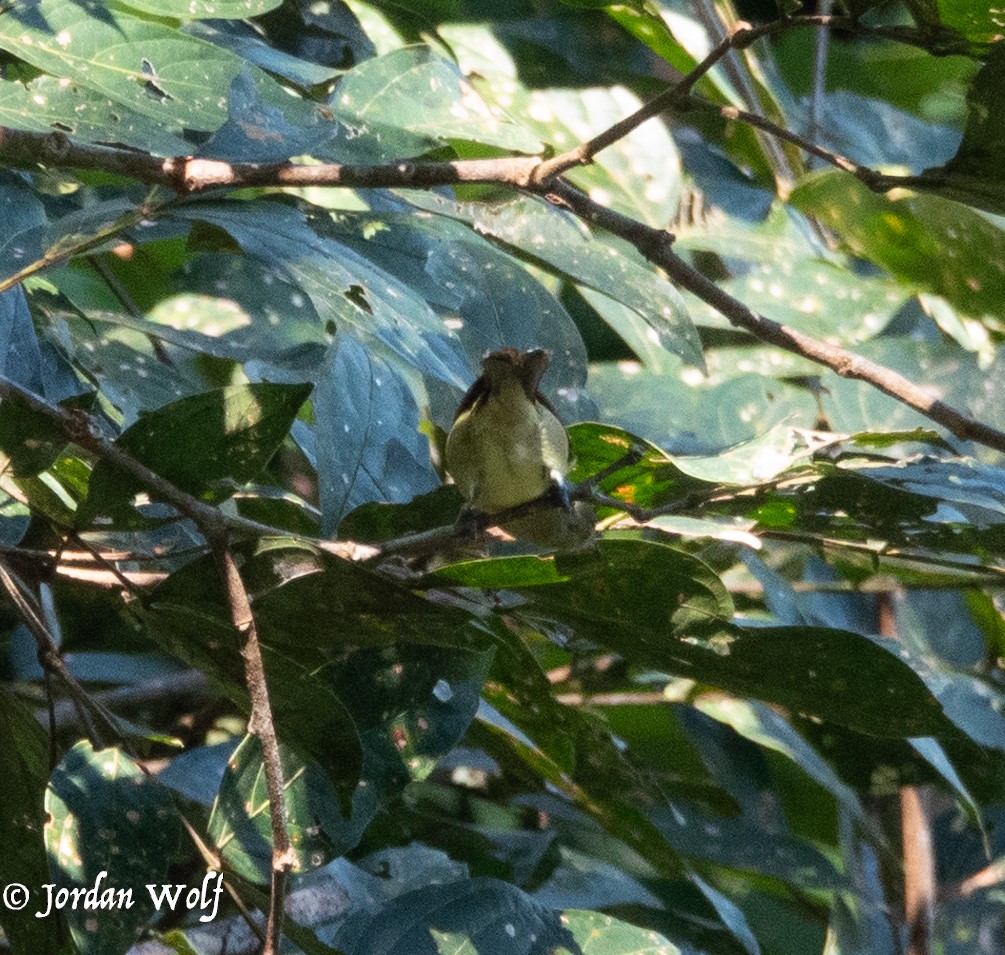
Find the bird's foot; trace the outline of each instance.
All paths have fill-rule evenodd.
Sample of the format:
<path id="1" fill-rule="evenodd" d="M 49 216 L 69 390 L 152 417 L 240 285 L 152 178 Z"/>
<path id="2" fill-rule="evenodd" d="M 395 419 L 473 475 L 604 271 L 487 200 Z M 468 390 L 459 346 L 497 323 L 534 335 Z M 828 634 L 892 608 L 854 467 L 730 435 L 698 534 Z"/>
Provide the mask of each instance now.
<path id="1" fill-rule="evenodd" d="M 571 486 L 565 476 L 556 471 L 552 471 L 550 477 L 550 482 L 549 487 L 544 496 L 556 506 L 568 511 L 572 509 L 571 490 Z"/>
<path id="2" fill-rule="evenodd" d="M 481 531 L 481 520 L 479 512 L 470 505 L 464 504 L 461 508 L 454 526 L 455 533 L 460 538 L 473 540 L 477 538 Z"/>

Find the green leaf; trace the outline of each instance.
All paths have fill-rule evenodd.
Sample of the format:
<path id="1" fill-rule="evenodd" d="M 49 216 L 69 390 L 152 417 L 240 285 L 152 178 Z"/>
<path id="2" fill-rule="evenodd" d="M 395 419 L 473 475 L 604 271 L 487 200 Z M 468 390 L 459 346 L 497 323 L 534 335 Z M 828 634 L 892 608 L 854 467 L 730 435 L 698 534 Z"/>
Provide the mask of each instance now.
<path id="1" fill-rule="evenodd" d="M 29 528 L 31 517 L 31 511 L 28 504 L 15 499 L 6 491 L 0 488 L 0 543 L 10 546 L 15 546 L 20 543 Z"/>
<path id="2" fill-rule="evenodd" d="M 456 221 L 442 216 L 419 217 L 403 203 L 397 203 L 392 210 L 370 213 L 341 213 L 333 218 L 333 230 L 338 239 L 419 293 L 435 309 L 447 326 L 455 330 L 473 368 L 477 368 L 484 353 L 504 347 L 544 347 L 553 353 L 553 362 L 542 385 L 561 412 L 580 397 L 585 381 L 586 352 L 579 330 L 557 296 L 519 261 Z"/>
<path id="3" fill-rule="evenodd" d="M 1005 469 L 982 464 L 970 459 L 949 460 L 920 460 L 889 465 L 867 466 L 859 471 L 864 477 L 937 501 L 944 520 L 964 520 L 979 526 L 1005 523 Z"/>
<path id="4" fill-rule="evenodd" d="M 404 506 L 377 502 L 361 505 L 346 516 L 339 525 L 338 534 L 340 538 L 369 543 L 383 541 L 400 536 L 452 525 L 458 517 L 463 501 L 455 486 L 444 484 L 430 493 L 416 497 Z"/>
<path id="5" fill-rule="evenodd" d="M 520 955 L 547 955 L 562 952 L 602 955 L 679 955 L 680 950 L 655 932 L 636 928 L 600 913 L 577 911 L 562 913 L 545 908 L 513 886 L 496 879 L 480 878 L 421 888 L 395 898 L 375 916 L 362 915 L 350 920 L 336 937 L 336 944 L 350 955 L 379 952 L 385 955 L 476 955 L 480 952 Z"/>
<path id="6" fill-rule="evenodd" d="M 242 575 L 252 595 L 280 739 L 315 758 L 344 791 L 356 785 L 360 766 L 359 731 L 365 751 L 379 758 L 363 767 L 372 787 L 386 779 L 402 786 L 411 771 L 427 773 L 433 760 L 455 743 L 471 720 L 491 654 L 485 636 L 472 628 L 465 612 L 432 603 L 351 562 L 314 554 L 308 549 L 280 541 L 269 544 L 242 565 Z M 243 666 L 222 591 L 209 558 L 189 564 L 162 583 L 151 597 L 149 626 L 164 647 L 211 675 L 246 712 L 248 705 Z M 317 623 L 305 631 L 305 614 Z"/>
<path id="7" fill-rule="evenodd" d="M 630 430 L 674 455 L 710 459 L 732 448 L 738 448 L 736 456 L 742 462 L 744 443 L 763 437 L 767 447 L 790 443 L 788 424 L 799 424 L 812 429 L 817 413 L 812 395 L 807 391 L 757 375 L 746 373 L 717 382 L 691 384 L 678 376 L 621 364 L 606 363 L 592 366 L 590 380 L 591 390 L 597 401 L 602 419 Z M 723 460 L 722 469 L 731 471 L 741 481 L 742 468 Z M 749 461 L 745 470 L 754 473 Z"/>
<path id="8" fill-rule="evenodd" d="M 683 186 L 680 157 L 668 130 L 662 123 L 646 123 L 598 154 L 589 166 L 570 170 L 567 177 L 597 202 L 654 227 L 664 228 L 675 219 Z M 639 99 L 623 87 L 577 90 L 533 90 L 519 109 L 523 123 L 559 152 L 573 148 L 633 113 L 643 104 Z"/>
<path id="9" fill-rule="evenodd" d="M 184 129 L 212 132 L 226 119 L 225 102 L 221 96 L 242 68 L 251 69 L 237 57 L 209 43 L 190 37 L 163 23 L 131 16 L 120 7 L 88 4 L 83 0 L 26 0 L 0 19 L 0 48 L 57 77 L 66 76 L 86 88 L 163 124 L 169 132 L 179 133 Z M 277 83 L 256 70 L 256 82 L 264 97 L 274 104 L 298 111 L 306 122 L 312 111 L 305 106 L 297 108 Z M 108 123 L 108 138 L 114 140 L 115 120 Z"/>
<path id="10" fill-rule="evenodd" d="M 938 14 L 942 24 L 956 30 L 973 42 L 979 44 L 993 44 L 1001 40 L 1003 23 L 1000 9 L 980 0 L 938 0 L 937 4 Z"/>
<path id="11" fill-rule="evenodd" d="M 436 576 L 456 583 L 518 590 L 525 602 L 511 611 L 530 626 L 568 633 L 612 649 L 635 660 L 742 695 L 750 695 L 874 734 L 888 736 L 937 735 L 952 731 L 936 701 L 916 673 L 885 648 L 848 631 L 818 627 L 777 627 L 743 626 L 733 622 L 729 595 L 712 571 L 695 558 L 669 546 L 636 539 L 629 534 L 607 535 L 594 555 L 563 554 L 554 558 L 550 579 L 543 573 L 549 562 L 538 558 L 474 562 L 443 568 Z M 868 674 L 868 690 L 863 689 L 863 674 Z"/>
<path id="12" fill-rule="evenodd" d="M 663 346 L 696 367 L 704 367 L 700 344 L 679 292 L 643 262 L 635 251 L 614 242 L 597 239 L 576 219 L 535 199 L 522 199 L 497 205 L 479 204 L 455 204 L 441 198 L 410 194 L 409 200 L 434 212 L 467 221 L 476 231 L 511 247 L 515 253 L 531 260 L 556 273 L 565 275 L 626 305 L 638 313 L 654 331 Z"/>
<path id="13" fill-rule="evenodd" d="M 686 74 L 696 66 L 698 61 L 675 38 L 673 33 L 661 15 L 666 9 L 656 10 L 643 3 L 605 5 L 608 15 L 626 30 L 681 73 Z"/>
<path id="14" fill-rule="evenodd" d="M 452 63 L 437 57 L 428 49 L 402 49 L 366 61 L 344 75 L 334 93 L 331 102 L 336 118 L 356 133 L 342 148 L 351 151 L 351 159 L 360 162 L 382 162 L 416 156 L 450 140 L 464 140 L 532 154 L 541 150 L 541 143 L 526 130 L 510 121 L 501 111 L 491 109 Z"/>
<path id="15" fill-rule="evenodd" d="M 806 179 L 792 192 L 791 201 L 799 209 L 815 216 L 836 231 L 847 248 L 890 272 L 909 288 L 937 292 L 972 316 L 1000 312 L 1005 305 L 1005 278 L 1001 269 L 1005 258 L 1005 232 L 981 214 L 940 197 L 911 194 L 878 195 L 844 172 L 824 172 Z"/>
<path id="16" fill-rule="evenodd" d="M 984 372 L 976 355 L 962 351 L 956 344 L 883 336 L 857 346 L 856 352 L 936 391 L 939 398 L 954 407 L 967 410 L 979 420 L 996 427 L 1005 427 L 1005 378 L 999 372 L 1001 359 Z M 906 430 L 931 427 L 931 420 L 871 386 L 844 378 L 829 370 L 821 374 L 820 403 L 831 431 L 845 432 Z"/>
<path id="17" fill-rule="evenodd" d="M 155 118 L 125 107 L 120 103 L 75 81 L 66 82 L 54 76 L 42 75 L 25 84 L 15 81 L 0 81 L 0 123 L 11 128 L 35 132 L 63 132 L 81 142 L 121 144 L 162 156 L 184 155 L 192 149 L 183 138 L 168 131 Z"/>
<path id="18" fill-rule="evenodd" d="M 209 501 L 218 501 L 230 496 L 237 487 L 253 479 L 264 468 L 287 433 L 292 422 L 311 389 L 303 385 L 290 386 L 265 383 L 233 386 L 185 398 L 145 415 L 120 436 L 117 443 L 120 448 L 180 489 Z M 128 520 L 136 495 L 148 492 L 135 478 L 103 459 L 93 471 L 83 521 L 104 515 L 120 520 Z"/>
<path id="19" fill-rule="evenodd" d="M 260 739 L 248 734 L 228 760 L 222 783 L 211 813 L 207 831 L 225 862 L 245 879 L 268 886 L 272 869 L 272 840 L 271 817 Z M 315 761 L 303 759 L 287 747 L 281 745 L 281 754 L 287 827 L 293 848 L 293 872 L 307 872 L 326 864 L 355 845 L 355 841 L 345 843 L 339 838 L 346 833 L 336 791 L 328 777 Z"/>
<path id="20" fill-rule="evenodd" d="M 93 750 L 89 742 L 81 741 L 68 752 L 52 774 L 45 798 L 45 811 L 50 815 L 44 829 L 51 877 L 57 889 L 95 889 L 92 905 L 85 896 L 82 904 L 63 910 L 80 955 L 118 955 L 130 946 L 155 912 L 145 884 L 165 884 L 170 857 L 177 845 L 180 829 L 169 791 L 143 773 L 130 758 L 117 749 Z"/>
<path id="21" fill-rule="evenodd" d="M 0 685 L 0 772 L 4 781 L 4 808 L 0 816 L 0 839 L 5 849 L 0 855 L 0 879 L 5 887 L 16 883 L 28 887 L 33 896 L 28 905 L 19 910 L 9 896 L 0 908 L 0 924 L 14 952 L 37 952 L 41 955 L 54 955 L 60 948 L 60 919 L 55 913 L 44 919 L 35 918 L 35 913 L 45 909 L 45 899 L 37 894 L 48 879 L 45 844 L 42 832 L 45 820 L 42 804 L 49 773 L 46 734 L 28 707 Z"/>
<path id="22" fill-rule="evenodd" d="M 218 18 L 223 19 L 243 19 L 259 16 L 280 6 L 283 0 L 122 0 L 123 4 L 140 12 L 159 17 L 171 17 L 181 20 Z"/>
<path id="23" fill-rule="evenodd" d="M 680 955 L 681 949 L 653 930 L 643 928 L 621 921 L 603 913 L 592 911 L 573 910 L 563 913 L 563 923 L 576 941 L 576 949 L 586 955 Z"/>
<path id="24" fill-rule="evenodd" d="M 626 431 L 607 424 L 581 423 L 568 428 L 571 450 L 574 463 L 569 475 L 570 480 L 577 482 L 587 480 L 620 462 L 624 465 L 610 474 L 599 484 L 602 491 L 644 508 L 651 508 L 677 501 L 695 493 L 707 492 L 710 485 L 682 470 L 675 461 L 654 445 Z M 634 460 L 622 461 L 630 452 Z"/>
<path id="25" fill-rule="evenodd" d="M 870 338 L 881 332 L 903 305 L 907 292 L 895 283 L 883 278 L 865 278 L 838 264 L 800 256 L 779 261 L 761 261 L 741 278 L 728 279 L 720 283 L 720 287 L 752 309 L 790 327 L 834 343 L 849 344 Z M 695 300 L 689 303 L 690 313 L 696 324 L 722 328 L 729 325 L 720 313 L 707 304 Z M 687 245 L 699 249 L 702 243 L 693 239 Z M 741 247 L 735 249 L 731 257 L 740 257 Z"/>
<path id="26" fill-rule="evenodd" d="M 321 65 L 270 44 L 248 23 L 216 20 L 211 22 L 197 21 L 187 24 L 185 29 L 187 33 L 216 44 L 233 52 L 249 62 L 266 71 L 305 88 L 315 86 L 329 81 L 342 72 L 334 66 Z M 307 11 L 301 10 L 301 15 L 311 16 Z M 324 58 L 326 62 L 332 62 L 333 56 Z M 275 6 L 281 5 L 281 0 L 276 0 Z M 340 36 L 338 40 L 345 42 L 345 38 Z"/>
<path id="27" fill-rule="evenodd" d="M 343 517 L 356 506 L 371 501 L 402 503 L 439 486 L 440 482 L 430 463 L 428 442 L 419 432 L 418 409 L 411 392 L 393 365 L 370 352 L 349 335 L 339 335 L 322 371 L 313 401 L 317 464 L 322 515 L 322 534 L 333 535 Z"/>
<path id="28" fill-rule="evenodd" d="M 696 702 L 696 707 L 702 712 L 730 726 L 743 736 L 761 746 L 781 753 L 834 796 L 851 817 L 862 823 L 866 822 L 865 812 L 854 790 L 846 784 L 820 755 L 784 718 L 769 707 L 756 701 L 727 698 L 703 697 Z"/>
<path id="29" fill-rule="evenodd" d="M 1005 50 L 999 42 L 993 47 L 985 65 L 974 78 L 967 94 L 969 110 L 964 135 L 956 155 L 941 167 L 927 170 L 923 178 L 923 186 L 957 200 L 1001 214 L 1005 211 L 1005 178 L 996 159 L 1005 147 L 1005 114 L 999 93 L 1005 80 Z M 959 0 L 957 7 L 983 7 L 984 15 L 988 13 L 988 5 Z M 994 28 L 1001 34 L 1001 24 Z"/>
<path id="30" fill-rule="evenodd" d="M 424 300 L 409 287 L 346 246 L 313 232 L 302 213 L 278 203 L 193 204 L 176 212 L 188 220 L 205 222 L 229 233 L 249 255 L 254 256 L 310 298 L 324 324 L 328 341 L 333 328 L 344 323 L 363 341 L 375 339 L 407 364 L 426 374 L 463 388 L 468 376 L 467 365 L 456 342 Z"/>

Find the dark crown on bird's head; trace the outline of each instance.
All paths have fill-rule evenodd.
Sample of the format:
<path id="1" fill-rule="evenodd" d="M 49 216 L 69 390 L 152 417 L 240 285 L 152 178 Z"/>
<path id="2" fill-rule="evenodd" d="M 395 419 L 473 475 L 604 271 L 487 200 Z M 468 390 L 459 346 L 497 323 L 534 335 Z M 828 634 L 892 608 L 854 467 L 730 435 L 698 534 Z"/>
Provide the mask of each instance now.
<path id="1" fill-rule="evenodd" d="M 462 400 L 457 412 L 459 416 L 497 392 L 503 384 L 514 378 L 519 381 L 529 401 L 542 403 L 551 410 L 551 406 L 539 392 L 539 384 L 551 361 L 550 353 L 542 349 L 523 350 L 507 347 L 487 353 L 482 360 L 483 373 L 470 388 Z"/>

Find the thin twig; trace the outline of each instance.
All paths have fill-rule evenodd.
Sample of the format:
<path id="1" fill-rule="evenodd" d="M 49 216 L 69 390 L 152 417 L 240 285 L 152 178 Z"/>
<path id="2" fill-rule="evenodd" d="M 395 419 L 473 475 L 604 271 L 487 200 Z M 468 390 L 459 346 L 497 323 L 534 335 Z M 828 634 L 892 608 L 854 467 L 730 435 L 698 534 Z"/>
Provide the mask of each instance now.
<path id="1" fill-rule="evenodd" d="M 819 26 L 815 32 L 813 81 L 810 102 L 809 120 L 807 127 L 807 136 L 811 141 L 816 137 L 820 129 L 820 124 L 826 92 L 827 64 L 831 32 L 828 26 Z M 829 16 L 832 8 L 832 0 L 819 0 L 820 15 Z M 820 164 L 810 161 L 810 167 Z M 820 159 L 815 155 L 812 159 Z"/>
<path id="2" fill-rule="evenodd" d="M 44 672 L 55 673 L 63 683 L 91 740 L 101 747 L 108 738 L 118 739 L 122 736 L 113 715 L 94 700 L 69 671 L 59 651 L 58 646 L 44 619 L 44 612 L 28 586 L 10 567 L 0 562 L 0 580 L 23 621 L 35 639 L 38 650 L 38 658 Z"/>
<path id="3" fill-rule="evenodd" d="M 743 122 L 797 146 L 806 152 L 844 171 L 851 173 L 874 192 L 885 192 L 898 187 L 908 188 L 917 185 L 924 185 L 926 181 L 924 177 L 905 175 L 890 175 L 879 173 L 844 156 L 827 149 L 763 116 L 731 106 L 724 106 L 693 95 L 673 97 L 666 110 L 683 112 L 694 111 L 716 112 L 725 119 Z"/>
<path id="4" fill-rule="evenodd" d="M 9 397 L 34 411 L 47 417 L 59 426 L 67 440 L 125 470 L 155 495 L 191 519 L 206 536 L 226 530 L 252 538 L 286 536 L 307 542 L 340 558 L 358 560 L 372 556 L 371 548 L 348 541 L 328 541 L 288 532 L 236 515 L 229 515 L 183 491 L 144 465 L 114 443 L 103 437 L 91 416 L 80 410 L 68 411 L 46 401 L 4 375 L 0 374 L 0 397 Z"/>
<path id="5" fill-rule="evenodd" d="M 281 950 L 281 935 L 287 878 L 296 860 L 287 824 L 283 774 L 278 737 L 275 726 L 257 628 L 249 596 L 224 532 L 223 536 L 210 542 L 226 592 L 233 624 L 241 638 L 246 680 L 252 704 L 248 728 L 260 740 L 270 814 L 272 841 L 271 890 L 262 955 L 275 955 Z"/>
<path id="6" fill-rule="evenodd" d="M 96 255 L 92 253 L 85 256 L 86 260 L 129 314 L 135 319 L 145 321 L 146 316 L 115 273 Z M 155 356 L 161 363 L 171 367 L 175 365 L 161 340 L 155 334 L 147 334 L 146 336 Z"/>

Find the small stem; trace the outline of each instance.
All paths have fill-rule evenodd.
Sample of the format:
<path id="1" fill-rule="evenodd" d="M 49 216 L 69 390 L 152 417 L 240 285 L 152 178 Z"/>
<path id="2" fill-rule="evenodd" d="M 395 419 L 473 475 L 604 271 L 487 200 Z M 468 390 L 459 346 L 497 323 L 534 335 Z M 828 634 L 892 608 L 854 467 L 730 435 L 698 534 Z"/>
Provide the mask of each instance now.
<path id="1" fill-rule="evenodd" d="M 227 545 L 225 533 L 217 539 L 211 540 L 211 545 L 226 592 L 233 625 L 242 638 L 242 655 L 245 665 L 245 680 L 251 699 L 251 712 L 248 725 L 249 731 L 258 737 L 262 748 L 262 758 L 269 803 L 272 839 L 272 866 L 270 899 L 262 955 L 277 955 L 281 949 L 281 934 L 287 877 L 296 860 L 287 824 L 283 772 L 279 745 L 258 634 L 249 596 L 232 553 Z"/>

